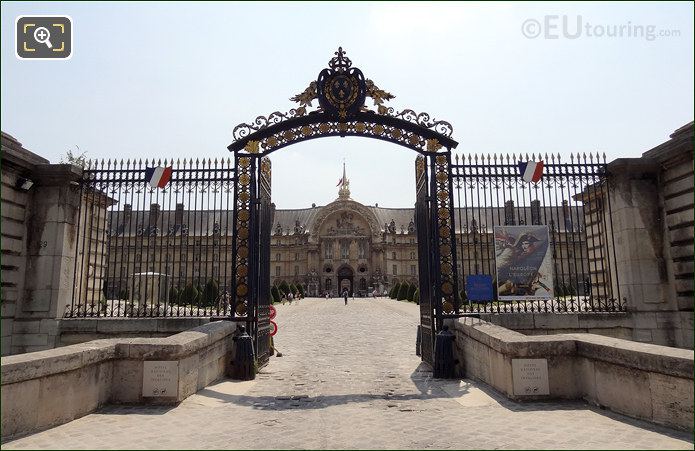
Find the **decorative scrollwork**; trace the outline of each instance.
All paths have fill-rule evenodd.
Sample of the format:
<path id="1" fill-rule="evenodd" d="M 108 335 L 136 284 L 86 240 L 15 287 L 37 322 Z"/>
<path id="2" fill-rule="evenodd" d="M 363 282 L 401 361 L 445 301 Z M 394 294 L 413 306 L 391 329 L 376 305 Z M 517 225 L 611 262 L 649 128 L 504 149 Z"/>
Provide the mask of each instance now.
<path id="1" fill-rule="evenodd" d="M 381 131 L 387 131 L 389 120 L 385 117 L 380 121 L 378 116 L 386 116 L 403 120 L 431 130 L 443 137 L 450 138 L 453 133 L 453 126 L 447 121 L 432 119 L 428 112 L 417 113 L 410 108 L 397 112 L 394 108 L 385 106 L 384 102 L 394 99 L 394 95 L 378 87 L 373 80 L 365 78 L 360 70 L 352 66 L 352 62 L 346 55 L 344 49 L 340 47 L 328 64 L 329 68 L 324 69 L 320 72 L 316 81 L 312 81 L 302 92 L 291 97 L 290 101 L 297 102 L 299 106 L 285 113 L 276 111 L 267 116 L 259 116 L 250 123 L 241 123 L 234 128 L 232 134 L 235 141 L 230 147 L 245 146 L 245 140 L 254 139 L 253 134 L 278 124 L 312 114 L 328 115 L 330 122 L 344 122 L 343 129 L 352 127 L 348 123 L 355 121 L 359 115 L 365 112 L 376 115 L 376 122 L 381 122 Z M 314 126 L 303 121 L 304 125 L 301 129 L 292 131 L 296 136 L 297 131 L 305 137 L 309 135 L 313 137 L 326 136 L 325 126 L 316 130 L 308 130 Z M 376 111 L 373 111 L 365 106 L 365 97 L 372 98 Z M 277 136 L 265 143 L 272 148 L 277 146 L 273 141 L 280 142 L 285 138 Z M 364 134 L 365 127 L 359 123 L 352 134 Z M 313 105 L 313 100 L 318 100 L 319 106 L 314 110 L 308 111 Z M 382 132 L 375 126 L 373 135 L 382 136 Z M 418 140 L 424 142 L 425 136 L 420 136 Z M 409 147 L 413 147 L 415 143 L 410 143 Z"/>
<path id="2" fill-rule="evenodd" d="M 441 134 L 450 137 L 453 132 L 453 127 L 449 122 L 441 120 L 430 120 L 430 116 L 427 112 L 417 113 L 410 109 L 406 109 L 398 113 L 392 114 L 393 113 L 391 108 L 389 108 L 387 114 L 397 117 L 424 127 L 432 129 Z"/>
<path id="3" fill-rule="evenodd" d="M 300 117 L 306 114 L 306 107 L 299 107 L 301 108 L 292 109 L 285 113 L 278 111 L 276 111 L 267 116 L 259 116 L 251 123 L 243 123 L 236 126 L 233 130 L 232 135 L 235 140 L 240 140 L 255 132 L 265 129 L 275 124 L 294 118 Z"/>

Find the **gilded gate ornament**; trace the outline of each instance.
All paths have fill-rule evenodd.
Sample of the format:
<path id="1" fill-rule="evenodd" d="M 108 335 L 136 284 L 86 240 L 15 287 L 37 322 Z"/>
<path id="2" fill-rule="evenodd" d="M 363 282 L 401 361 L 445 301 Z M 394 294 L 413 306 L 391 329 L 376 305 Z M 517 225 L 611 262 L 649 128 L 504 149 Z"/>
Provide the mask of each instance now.
<path id="1" fill-rule="evenodd" d="M 267 116 L 258 116 L 254 121 L 237 125 L 233 131 L 234 142 L 228 147 L 231 151 L 244 150 L 249 153 L 267 153 L 297 142 L 327 136 L 356 136 L 375 137 L 413 149 L 419 152 L 439 152 L 442 148 L 453 149 L 458 144 L 450 138 L 454 129 L 449 122 L 432 119 L 427 112 L 417 113 L 411 109 L 397 110 L 384 104 L 395 98 L 393 94 L 378 87 L 373 80 L 365 78 L 361 70 L 353 66 L 345 51 L 340 46 L 324 70 L 302 91 L 289 99 L 299 105 L 285 113 L 276 111 Z M 367 97 L 372 98 L 374 110 L 364 104 Z M 318 100 L 318 107 L 314 107 L 313 100 Z"/>

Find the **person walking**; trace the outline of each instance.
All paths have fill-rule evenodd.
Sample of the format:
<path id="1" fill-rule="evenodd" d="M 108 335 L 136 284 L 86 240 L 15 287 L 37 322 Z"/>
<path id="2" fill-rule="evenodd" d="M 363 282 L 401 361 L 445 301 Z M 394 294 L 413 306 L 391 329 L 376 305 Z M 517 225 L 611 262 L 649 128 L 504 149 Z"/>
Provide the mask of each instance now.
<path id="1" fill-rule="evenodd" d="M 290 305 L 292 305 L 294 298 L 294 297 L 291 291 L 287 294 L 287 297 Z"/>
<path id="2" fill-rule="evenodd" d="M 345 305 L 349 304 L 348 303 L 348 296 L 349 294 L 347 289 L 344 289 L 342 294 L 344 298 Z"/>

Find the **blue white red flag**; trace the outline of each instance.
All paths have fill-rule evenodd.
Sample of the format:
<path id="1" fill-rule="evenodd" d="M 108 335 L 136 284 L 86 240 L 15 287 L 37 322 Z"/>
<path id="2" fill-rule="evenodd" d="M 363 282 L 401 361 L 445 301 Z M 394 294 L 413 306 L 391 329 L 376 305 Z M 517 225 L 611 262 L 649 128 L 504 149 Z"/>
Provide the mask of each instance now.
<path id="1" fill-rule="evenodd" d="M 153 168 L 145 168 L 145 180 L 149 183 L 152 188 L 164 188 L 169 182 L 171 178 L 172 174 L 172 167 L 157 167 Z"/>
<path id="2" fill-rule="evenodd" d="M 519 162 L 518 165 L 520 174 L 523 180 L 527 182 L 531 182 L 536 183 L 541 179 L 543 172 L 543 162 L 541 161 L 537 162 L 529 161 L 527 162 Z"/>

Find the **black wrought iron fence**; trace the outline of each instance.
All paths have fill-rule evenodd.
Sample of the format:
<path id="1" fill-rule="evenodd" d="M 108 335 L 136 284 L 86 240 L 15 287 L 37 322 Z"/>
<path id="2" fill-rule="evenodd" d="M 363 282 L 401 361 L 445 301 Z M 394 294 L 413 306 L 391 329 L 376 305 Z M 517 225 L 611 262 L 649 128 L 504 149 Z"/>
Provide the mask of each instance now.
<path id="1" fill-rule="evenodd" d="M 612 231 L 612 218 L 609 199 L 605 155 L 571 155 L 568 162 L 563 162 L 561 155 L 456 155 L 452 170 L 459 269 L 460 305 L 461 312 L 552 312 L 617 311 L 624 310 L 625 304 L 620 295 L 615 264 L 615 248 Z"/>
<path id="2" fill-rule="evenodd" d="M 72 301 L 65 311 L 65 317 L 90 317 L 205 316 L 224 314 L 229 310 L 230 293 L 233 288 L 231 255 L 234 202 L 234 169 L 231 159 L 220 160 L 146 161 L 104 160 L 89 162 L 80 185 L 81 199 L 75 255 L 74 283 Z"/>

